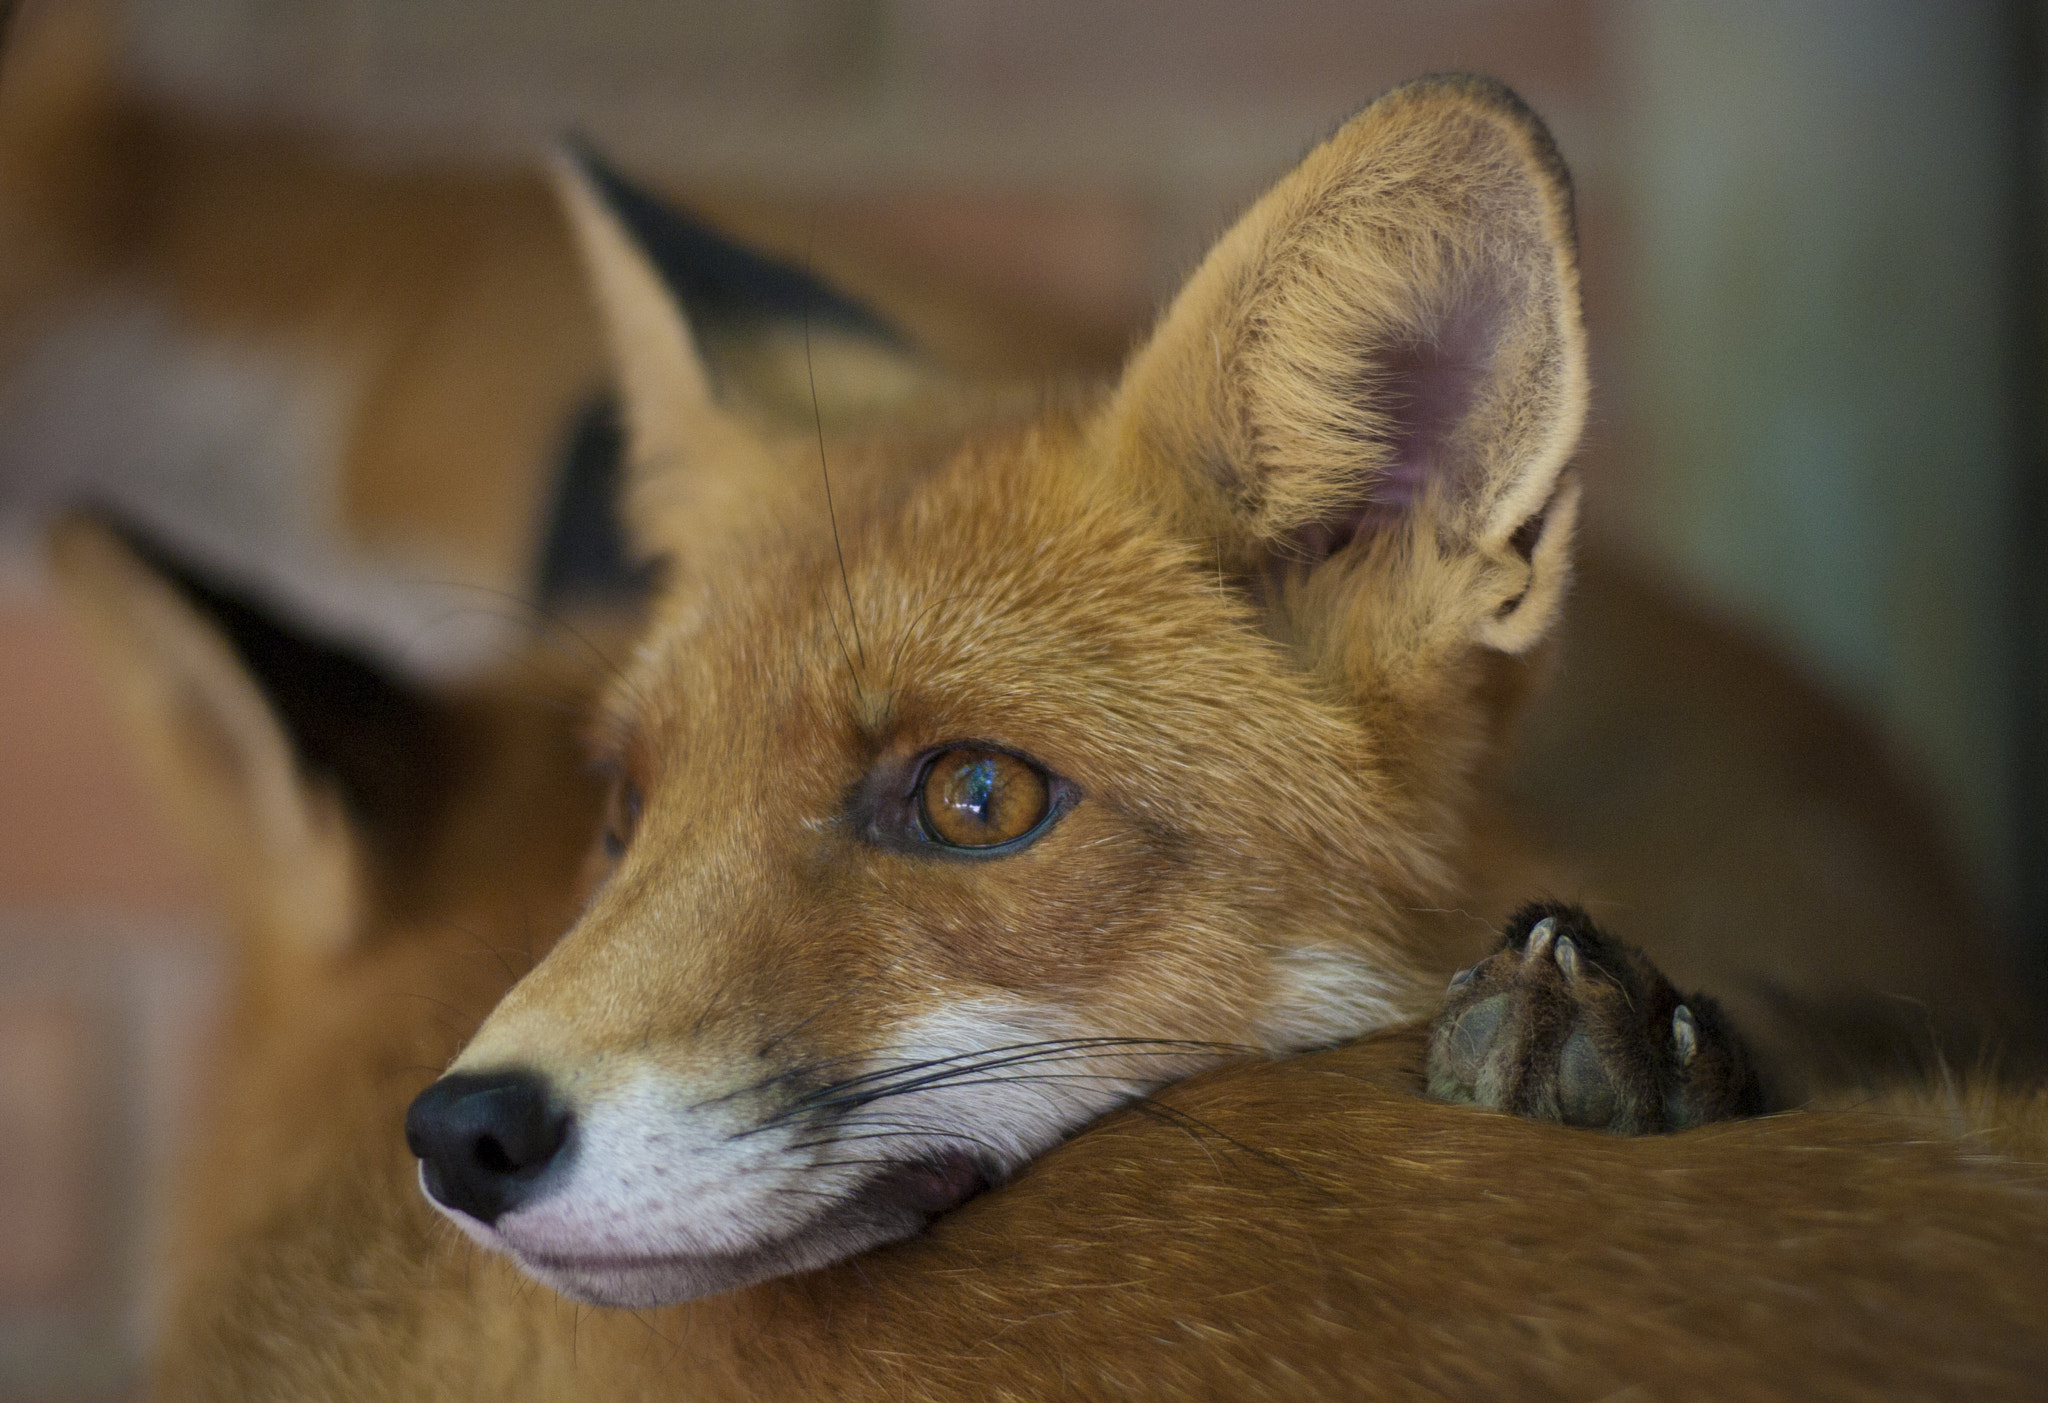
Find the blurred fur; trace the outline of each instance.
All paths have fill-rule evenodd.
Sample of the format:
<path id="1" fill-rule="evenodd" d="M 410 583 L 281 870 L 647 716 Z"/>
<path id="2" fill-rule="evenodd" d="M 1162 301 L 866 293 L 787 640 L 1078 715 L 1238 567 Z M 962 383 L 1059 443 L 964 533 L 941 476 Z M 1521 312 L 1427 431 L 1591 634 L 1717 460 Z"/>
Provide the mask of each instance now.
<path id="1" fill-rule="evenodd" d="M 1014 1183 L 949 1215 L 924 1236 L 826 1271 L 658 1312 L 595 1311 L 567 1303 L 461 1239 L 423 1201 L 397 1128 L 405 1106 L 575 912 L 600 795 L 575 730 L 590 671 L 545 653 L 445 698 L 464 758 L 422 848 L 423 900 L 407 915 L 367 913 L 341 949 L 265 900 L 236 900 L 237 927 L 273 977 L 244 986 L 204 1135 L 187 1177 L 155 1387 L 162 1398 L 858 1399 L 1587 1397 L 1635 1386 L 1654 1396 L 2030 1397 L 2048 1359 L 2038 1325 L 2048 1298 L 2048 1116 L 2039 1095 L 1907 1095 L 1845 1115 L 1799 1112 L 1655 1140 L 1621 1140 L 1422 1100 L 1420 1035 L 1394 1032 L 1337 1050 L 1214 1072 L 1117 1114 L 1040 1159 Z M 107 666 L 212 693 L 221 672 L 162 642 L 211 627 L 108 539 L 79 530 L 61 556 L 68 586 L 130 615 L 142 634 L 91 633 Z M 184 749 L 153 770 L 174 809 L 221 790 L 223 750 Z M 230 893 L 297 877 L 265 849 L 215 847 Z M 320 788 L 299 770 L 244 781 Z"/>

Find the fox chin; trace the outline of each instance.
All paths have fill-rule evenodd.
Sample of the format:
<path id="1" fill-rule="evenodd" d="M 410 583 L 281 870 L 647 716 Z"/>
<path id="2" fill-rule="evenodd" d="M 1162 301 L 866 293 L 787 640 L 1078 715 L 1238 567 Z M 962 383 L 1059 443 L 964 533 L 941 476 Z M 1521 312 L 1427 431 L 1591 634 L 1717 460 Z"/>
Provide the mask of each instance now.
<path id="1" fill-rule="evenodd" d="M 810 1216 L 763 1239 L 739 1245 L 724 1241 L 704 1246 L 664 1240 L 625 1248 L 615 1241 L 590 1242 L 565 1225 L 565 1216 L 544 1196 L 489 1223 L 447 1205 L 436 1192 L 429 1163 L 419 1167 L 420 1191 L 475 1244 L 510 1258 L 530 1276 L 566 1296 L 586 1304 L 637 1309 L 676 1304 L 737 1289 L 777 1277 L 820 1268 L 923 1231 L 932 1220 L 989 1187 L 979 1164 L 961 1155 L 950 1162 L 908 1164 L 875 1173 L 837 1202 L 811 1208 Z"/>

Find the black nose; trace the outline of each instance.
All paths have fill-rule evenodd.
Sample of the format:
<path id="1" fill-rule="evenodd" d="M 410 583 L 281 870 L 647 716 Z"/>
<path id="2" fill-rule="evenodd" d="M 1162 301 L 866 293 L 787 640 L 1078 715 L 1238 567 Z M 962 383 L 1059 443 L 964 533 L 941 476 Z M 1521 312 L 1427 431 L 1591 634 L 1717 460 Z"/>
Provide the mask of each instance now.
<path id="1" fill-rule="evenodd" d="M 572 1117 L 552 1106 L 546 1081 L 530 1071 L 446 1075 L 418 1096 L 408 1110 L 405 1127 L 407 1145 L 422 1162 L 426 1191 L 438 1202 L 489 1224 L 520 1202 L 560 1152 L 568 1137 Z"/>

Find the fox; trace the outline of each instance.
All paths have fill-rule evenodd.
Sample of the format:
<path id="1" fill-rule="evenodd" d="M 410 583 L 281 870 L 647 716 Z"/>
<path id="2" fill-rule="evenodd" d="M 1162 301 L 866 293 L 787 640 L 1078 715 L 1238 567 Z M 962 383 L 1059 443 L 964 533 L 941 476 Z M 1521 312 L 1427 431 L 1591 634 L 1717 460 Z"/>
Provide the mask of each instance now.
<path id="1" fill-rule="evenodd" d="M 1115 1111 L 914 1237 L 829 1267 L 659 1310 L 575 1307 L 453 1231 L 416 1190 L 417 1164 L 397 1132 L 407 1105 L 587 897 L 605 785 L 586 763 L 582 721 L 594 678 L 579 656 L 543 643 L 468 685 L 427 692 L 102 523 L 75 519 L 54 535 L 56 572 L 162 800 L 217 875 L 239 936 L 238 988 L 168 1267 L 153 1396 L 182 1398 L 845 1399 L 1575 1397 L 1638 1390 L 1652 1396 L 2029 1397 L 2041 1372 L 2042 1255 L 2048 1252 L 2048 1099 L 2017 1097 L 1728 1119 L 1683 1134 L 1630 1138 L 1570 1128 L 1562 1106 L 1494 1116 L 1424 1095 L 1424 1080 L 1458 1075 L 1463 1055 L 1435 1058 L 1413 1025 L 1289 1059 L 1244 1059 Z M 1517 985 L 1542 922 L 1593 959 L 1627 960 L 1576 914 L 1540 906 L 1450 994 L 1430 1038 L 1471 1042 L 1465 1016 Z M 1543 993 L 1644 994 L 1641 982 L 1565 984 L 1562 954 L 1541 965 Z M 408 790 L 392 774 L 433 775 Z"/>
<path id="2" fill-rule="evenodd" d="M 1588 397 L 1568 183 L 1546 132 L 1503 88 L 1450 78 L 1391 93 L 1338 131 L 1223 236 L 1111 391 L 1024 406 L 922 397 L 912 427 L 785 433 L 718 396 L 681 313 L 604 168 L 568 156 L 560 178 L 612 341 L 627 430 L 628 521 L 670 571 L 632 665 L 602 705 L 600 752 L 616 776 L 604 841 L 614 866 L 581 916 L 406 1117 L 426 1193 L 462 1230 L 568 1296 L 614 1306 L 665 1305 L 828 1264 L 910 1234 L 1117 1106 L 1250 1048 L 1269 1056 L 1303 1052 L 1414 1020 L 1443 983 L 1444 913 L 1472 886 L 1470 810 L 1565 593 L 1580 488 L 1569 467 Z"/>
<path id="3" fill-rule="evenodd" d="M 187 547 L 254 572 L 347 635 L 374 640 L 438 677 L 471 667 L 509 634 L 488 620 L 549 604 L 556 541 L 545 524 L 571 496 L 587 446 L 610 444 L 603 332 L 545 181 L 533 173 L 387 150 L 373 160 L 341 137 L 184 106 L 123 70 L 119 8 L 89 0 L 24 0 L 0 50 L 0 221 L 11 255 L 0 268 L 0 466 L 15 511 L 59 481 L 121 505 Z M 1723 623 L 1599 538 L 1574 542 L 1574 601 L 1502 784 L 1512 805 L 1482 815 L 1493 891 L 1467 894 L 1469 957 L 1531 892 L 1566 893 L 1619 916 L 1662 966 L 1724 998 L 1785 1101 L 1895 1063 L 1900 1049 L 1863 1043 L 1867 1014 L 1907 993 L 1950 1049 L 1968 1048 L 1986 1021 L 2009 1055 L 2038 1040 L 2022 983 L 1961 879 L 1934 807 L 1864 719 L 1814 688 L 1795 663 Z M 717 382 L 798 431 L 851 424 L 883 398 L 929 382 L 934 365 L 975 384 L 998 379 L 1026 406 L 1048 375 L 1098 382 L 1115 374 L 1143 326 L 1120 310 L 1078 320 L 961 276 L 912 221 L 842 220 L 838 198 L 803 202 L 696 185 L 663 190 L 683 202 L 700 265 L 679 270 L 692 330 Z M 786 297 L 771 335 L 749 337 L 728 295 L 706 296 L 705 247 L 723 264 L 747 247 L 779 256 L 784 294 L 798 262 L 811 270 L 809 337 Z M 1929 1037 L 1907 1027 L 1908 1056 L 1925 1056 Z"/>
<path id="4" fill-rule="evenodd" d="M 307 767 L 246 670 L 278 650 L 227 641 L 145 563 L 86 530 L 59 539 L 59 562 L 173 791 L 191 793 L 259 928 L 319 927 L 291 958 L 251 959 L 278 1046 L 252 1055 L 193 1218 L 201 1225 L 166 1347 L 168 1394 L 844 1397 L 1401 1396 L 1695 1388 L 2022 1393 L 2038 1362 L 2043 1203 L 2024 1097 L 1998 1104 L 2010 1153 L 1880 1116 L 1800 1113 L 1635 1139 L 1425 1100 L 1473 1048 L 1528 1064 L 1542 1019 L 1473 1014 L 1561 994 L 1589 1018 L 1630 1004 L 1631 960 L 1588 926 L 1534 919 L 1454 986 L 1467 999 L 1432 1040 L 1420 1027 L 1472 940 L 1456 909 L 1485 862 L 1473 815 L 1563 606 L 1579 490 L 1570 466 L 1587 393 L 1568 178 L 1540 122 L 1497 83 L 1445 76 L 1394 90 L 1344 125 L 1225 234 L 1114 385 L 1016 397 L 936 386 L 862 421 L 787 433 L 720 393 L 610 171 L 573 154 L 557 166 L 624 388 L 633 531 L 667 568 L 648 626 L 596 708 L 606 792 L 580 888 L 532 833 L 574 836 L 590 807 L 459 775 L 409 827 L 357 835 L 352 824 L 437 768 L 383 748 L 354 783 L 319 778 L 373 716 L 408 715 L 415 745 L 442 729 L 329 655 L 320 662 L 356 725 L 307 727 L 327 753 Z M 478 973 L 428 979 L 428 946 L 465 939 L 472 965 L 512 928 L 534 958 L 417 1096 L 393 1086 L 424 1015 L 394 1012 L 391 978 L 427 980 L 435 1019 L 470 1006 Z M 1551 1120 L 1612 1124 L 1629 1070 L 1593 1047 L 1590 1079 L 1565 1041 L 1538 1073 Z M 1663 1002 L 1648 1035 L 1683 1070 L 1724 1051 L 1715 1021 Z M 1789 1280 L 1797 1304 L 1760 1313 L 1745 1305 Z M 1484 1105 L 1510 1094 L 1481 1068 L 1464 1083 Z"/>

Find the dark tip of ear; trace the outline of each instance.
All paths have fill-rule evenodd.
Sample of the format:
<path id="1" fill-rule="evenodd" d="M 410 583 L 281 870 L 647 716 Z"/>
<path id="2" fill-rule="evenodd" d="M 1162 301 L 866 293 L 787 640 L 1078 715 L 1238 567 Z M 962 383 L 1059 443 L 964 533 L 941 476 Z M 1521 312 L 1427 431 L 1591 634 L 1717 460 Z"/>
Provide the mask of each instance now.
<path id="1" fill-rule="evenodd" d="M 1518 127 L 1530 140 L 1530 152 L 1561 200 L 1567 231 L 1574 248 L 1577 242 L 1574 188 L 1570 172 L 1545 121 L 1507 83 L 1489 75 L 1465 71 L 1431 73 L 1404 85 L 1399 91 L 1449 90 L 1492 110 Z"/>
<path id="2" fill-rule="evenodd" d="M 685 210 L 657 198 L 630 182 L 578 133 L 563 136 L 561 147 L 586 173 L 608 207 L 626 227 L 699 331 L 775 320 L 802 321 L 875 340 L 895 349 L 908 349 L 905 337 L 873 310 L 800 269 L 737 244 Z"/>
<path id="3" fill-rule="evenodd" d="M 98 521 L 218 630 L 269 701 L 307 773 L 331 782 L 354 820 L 383 857 L 404 866 L 413 836 L 424 828 L 447 789 L 455 756 L 449 716 L 432 696 L 355 649 L 285 624 L 254 601 L 182 558 L 127 514 L 102 507 L 79 513 Z"/>

